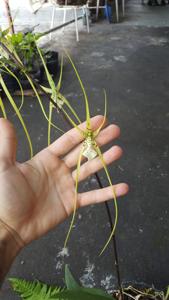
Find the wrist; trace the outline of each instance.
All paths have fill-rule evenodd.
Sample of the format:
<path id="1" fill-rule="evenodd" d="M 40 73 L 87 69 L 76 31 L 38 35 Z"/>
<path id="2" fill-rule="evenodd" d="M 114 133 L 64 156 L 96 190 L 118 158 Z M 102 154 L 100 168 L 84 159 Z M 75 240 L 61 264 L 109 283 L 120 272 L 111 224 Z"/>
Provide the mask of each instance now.
<path id="1" fill-rule="evenodd" d="M 1 220 L 0 221 L 0 286 L 1 286 L 5 277 L 9 270 L 12 263 L 19 252 L 20 252 L 24 245 L 23 241 L 21 239 L 17 233 L 11 228 Z"/>

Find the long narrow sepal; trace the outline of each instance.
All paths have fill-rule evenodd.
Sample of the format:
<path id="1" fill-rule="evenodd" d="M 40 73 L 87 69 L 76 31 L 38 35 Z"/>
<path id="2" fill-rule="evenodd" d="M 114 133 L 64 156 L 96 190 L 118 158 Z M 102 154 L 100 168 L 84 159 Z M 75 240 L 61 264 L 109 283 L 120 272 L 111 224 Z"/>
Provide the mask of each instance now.
<path id="1" fill-rule="evenodd" d="M 53 105 L 52 103 L 49 103 L 49 115 L 48 130 L 48 147 L 51 143 L 51 127 L 52 119 Z"/>
<path id="2" fill-rule="evenodd" d="M 74 202 L 73 215 L 72 217 L 70 226 L 65 240 L 64 247 L 66 247 L 68 241 L 74 224 L 75 218 L 77 207 L 77 203 L 78 191 L 78 187 L 79 179 L 80 169 L 83 153 L 83 148 L 82 146 L 79 156 L 77 166 L 76 174 L 75 189 L 75 197 Z"/>
<path id="3" fill-rule="evenodd" d="M 118 218 L 118 212 L 117 199 L 114 187 L 113 186 L 109 173 L 105 162 L 103 158 L 103 156 L 99 147 L 96 144 L 96 152 L 97 152 L 99 157 L 101 161 L 105 172 L 110 186 L 112 187 L 112 190 L 114 202 L 115 212 L 115 216 L 114 225 L 110 235 L 106 243 L 101 251 L 99 255 L 102 255 L 104 251 L 105 251 L 109 244 L 115 232 L 117 224 Z"/>
<path id="4" fill-rule="evenodd" d="M 86 114 L 87 129 L 91 130 L 89 129 L 91 129 L 90 114 L 88 99 L 83 83 L 77 70 L 77 68 L 76 68 L 74 63 L 69 54 L 65 51 L 66 52 L 66 56 L 67 56 L 75 72 L 77 78 L 81 87 L 84 97 L 85 100 Z"/>
<path id="5" fill-rule="evenodd" d="M 101 124 L 98 129 L 94 132 L 94 137 L 96 137 L 99 133 L 103 127 L 105 123 L 107 114 L 107 95 L 105 89 L 103 90 L 104 92 L 104 118 Z"/>

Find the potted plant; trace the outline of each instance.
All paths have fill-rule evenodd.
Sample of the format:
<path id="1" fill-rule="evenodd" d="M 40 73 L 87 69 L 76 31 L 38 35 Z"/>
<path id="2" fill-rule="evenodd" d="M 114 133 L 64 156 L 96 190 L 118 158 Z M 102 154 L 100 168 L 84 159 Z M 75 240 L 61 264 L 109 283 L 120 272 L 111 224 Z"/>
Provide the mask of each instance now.
<path id="1" fill-rule="evenodd" d="M 4 31 L 0 31 L 1 40 L 7 47 L 11 52 L 15 51 L 27 70 L 34 80 L 39 81 L 37 82 L 42 83 L 45 81 L 44 70 L 36 45 L 36 41 L 41 37 L 41 34 L 34 34 L 30 32 L 25 33 L 21 32 L 10 34 L 8 29 Z M 9 67 L 13 74 L 16 75 L 22 85 L 23 89 L 30 88 L 30 84 L 16 64 L 11 59 L 8 54 L 2 50 L 0 55 L 1 73 L 3 72 L 4 79 L 10 91 L 14 91 L 18 89 L 18 84 L 16 80 L 9 74 L 3 66 L 4 63 L 6 67 Z M 51 51 L 47 51 L 43 48 L 42 52 L 48 68 L 51 74 L 54 76 L 57 74 L 59 66 L 58 56 L 58 52 Z"/>

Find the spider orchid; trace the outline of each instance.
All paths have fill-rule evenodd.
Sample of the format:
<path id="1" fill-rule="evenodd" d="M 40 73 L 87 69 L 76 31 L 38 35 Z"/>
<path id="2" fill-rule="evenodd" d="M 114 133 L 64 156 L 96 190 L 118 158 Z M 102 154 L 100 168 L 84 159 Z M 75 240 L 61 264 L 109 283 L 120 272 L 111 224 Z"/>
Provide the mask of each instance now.
<path id="1" fill-rule="evenodd" d="M 109 173 L 108 169 L 105 162 L 101 151 L 96 141 L 96 138 L 99 134 L 104 124 L 106 119 L 107 109 L 107 98 L 105 90 L 104 89 L 105 103 L 104 120 L 100 126 L 97 130 L 93 131 L 91 125 L 91 120 L 89 107 L 89 103 L 87 95 L 79 74 L 71 58 L 67 52 L 66 54 L 74 70 L 82 90 L 84 97 L 85 102 L 86 118 L 86 126 L 85 130 L 81 130 L 75 122 L 67 115 L 68 118 L 73 127 L 75 127 L 80 133 L 83 136 L 84 140 L 81 147 L 77 163 L 76 175 L 75 186 L 75 197 L 74 204 L 73 213 L 70 226 L 66 237 L 64 246 L 66 247 L 68 241 L 72 230 L 75 219 L 76 211 L 77 207 L 78 187 L 79 178 L 81 162 L 82 162 L 82 157 L 84 157 L 88 159 L 86 160 L 91 160 L 95 158 L 97 156 L 99 157 L 106 175 L 110 186 L 112 187 L 112 191 L 114 202 L 115 212 L 115 216 L 114 225 L 110 235 L 108 239 L 100 253 L 100 255 L 103 253 L 109 244 L 115 231 L 117 223 L 118 215 L 118 211 L 116 195 L 111 179 Z"/>

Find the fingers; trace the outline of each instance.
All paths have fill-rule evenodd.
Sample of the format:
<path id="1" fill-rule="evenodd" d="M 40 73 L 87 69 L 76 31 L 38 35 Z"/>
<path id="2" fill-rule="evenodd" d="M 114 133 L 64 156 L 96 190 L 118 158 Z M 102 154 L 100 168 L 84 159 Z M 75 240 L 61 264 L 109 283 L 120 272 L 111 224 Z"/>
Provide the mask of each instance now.
<path id="1" fill-rule="evenodd" d="M 110 142 L 116 138 L 120 135 L 120 129 L 118 126 L 110 124 L 107 128 L 106 128 L 101 131 L 96 139 L 97 144 L 98 146 L 102 146 Z M 79 153 L 80 151 L 81 145 L 78 146 L 64 157 L 64 160 L 68 167 L 71 168 L 75 166 L 76 166 L 78 158 Z"/>
<path id="2" fill-rule="evenodd" d="M 89 176 L 93 174 L 103 168 L 103 165 L 101 159 L 98 157 L 96 157 L 96 158 L 90 161 L 88 161 L 81 166 L 79 176 L 79 182 L 83 180 Z M 122 149 L 118 146 L 114 146 L 111 148 L 103 154 L 103 158 L 106 165 L 108 165 L 110 164 L 121 157 L 122 155 Z M 74 180 L 75 180 L 77 171 L 75 169 L 72 174 Z"/>
<path id="3" fill-rule="evenodd" d="M 118 197 L 122 196 L 128 193 L 129 188 L 127 184 L 125 183 L 119 183 L 121 184 L 114 185 L 112 189 L 112 187 L 111 186 L 100 189 L 95 190 L 79 194 L 78 197 L 78 206 L 81 207 L 88 205 L 93 204 L 104 202 L 108 200 L 113 199 L 113 188 L 117 197 Z"/>
<path id="4" fill-rule="evenodd" d="M 1 118 L 0 119 L 0 158 L 4 160 L 4 159 L 11 163 L 15 162 L 16 154 L 16 149 L 17 143 L 16 134 L 15 130 L 13 126 L 8 120 Z"/>
<path id="5" fill-rule="evenodd" d="M 77 145 L 84 139 L 82 134 L 75 128 L 73 128 L 63 135 L 48 147 L 47 149 L 57 156 L 62 156 L 66 154 L 73 148 Z M 96 130 L 102 123 L 104 118 L 103 116 L 98 116 L 91 118 L 91 124 L 92 130 Z M 86 128 L 86 122 L 85 122 L 78 126 L 81 130 L 85 130 Z"/>

